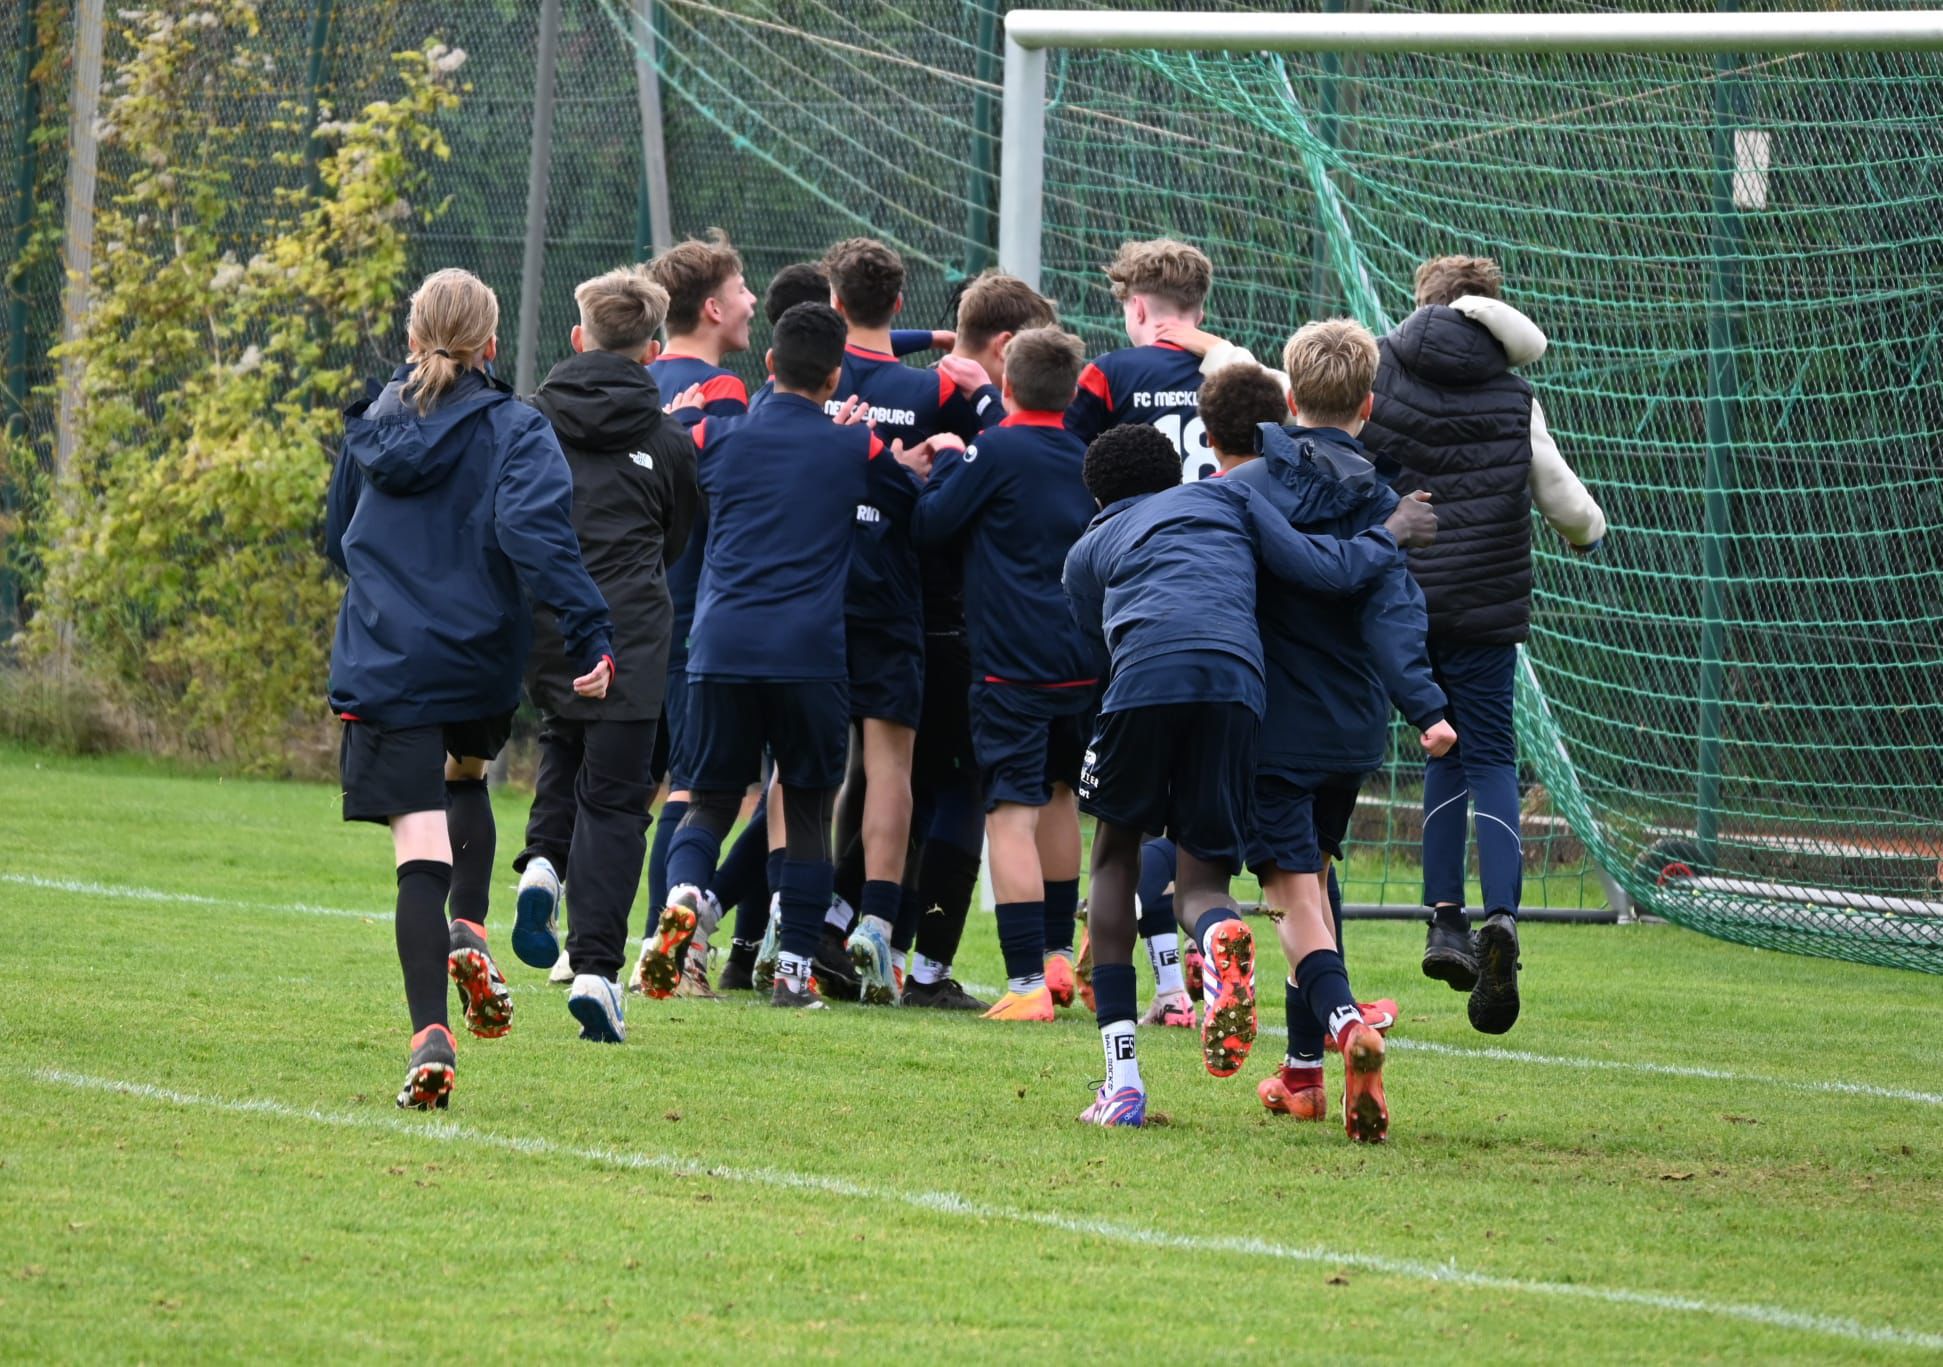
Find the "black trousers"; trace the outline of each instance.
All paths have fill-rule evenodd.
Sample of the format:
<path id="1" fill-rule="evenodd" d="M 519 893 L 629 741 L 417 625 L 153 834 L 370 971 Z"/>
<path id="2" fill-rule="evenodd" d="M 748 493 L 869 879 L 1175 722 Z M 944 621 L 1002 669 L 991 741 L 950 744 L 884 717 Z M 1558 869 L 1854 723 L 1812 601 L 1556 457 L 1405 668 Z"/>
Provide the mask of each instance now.
<path id="1" fill-rule="evenodd" d="M 524 849 L 514 865 L 522 869 L 531 858 L 545 856 L 562 874 L 570 901 L 566 953 L 575 972 L 617 979 L 625 959 L 628 919 L 641 880 L 653 794 L 656 721 L 575 721 L 548 716 L 539 735 L 540 759 Z"/>

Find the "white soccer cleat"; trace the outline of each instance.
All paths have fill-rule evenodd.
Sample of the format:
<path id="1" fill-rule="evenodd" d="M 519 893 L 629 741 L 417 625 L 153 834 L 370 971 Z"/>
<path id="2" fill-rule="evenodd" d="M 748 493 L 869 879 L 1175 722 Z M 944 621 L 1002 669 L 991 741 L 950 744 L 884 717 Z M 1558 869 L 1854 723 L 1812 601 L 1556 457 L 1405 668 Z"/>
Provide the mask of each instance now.
<path id="1" fill-rule="evenodd" d="M 515 923 L 511 938 L 514 954 L 524 963 L 534 968 L 551 969 L 561 954 L 557 931 L 561 881 L 553 865 L 545 857 L 534 857 L 522 872 L 517 891 Z"/>
<path id="2" fill-rule="evenodd" d="M 594 974 L 579 974 L 574 977 L 568 1000 L 569 1011 L 581 1023 L 581 1039 L 610 1043 L 622 1043 L 627 1038 L 624 1017 L 624 995 L 617 980 L 604 979 Z"/>

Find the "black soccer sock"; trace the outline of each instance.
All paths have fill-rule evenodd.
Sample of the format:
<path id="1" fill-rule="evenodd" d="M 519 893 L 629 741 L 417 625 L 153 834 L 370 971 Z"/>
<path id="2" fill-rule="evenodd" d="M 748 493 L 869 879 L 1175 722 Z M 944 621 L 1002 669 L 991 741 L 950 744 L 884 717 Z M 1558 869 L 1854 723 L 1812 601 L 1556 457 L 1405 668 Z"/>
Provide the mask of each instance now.
<path id="1" fill-rule="evenodd" d="M 1079 880 L 1074 878 L 1069 880 L 1045 880 L 1045 942 L 1047 953 L 1070 952 L 1074 949 L 1075 926 L 1078 903 Z"/>
<path id="2" fill-rule="evenodd" d="M 1314 1015 L 1306 992 L 1293 981 L 1285 981 L 1285 1021 L 1287 1033 L 1287 1055 L 1290 1060 L 1301 1061 L 1304 1066 L 1319 1065 L 1325 1049 L 1325 1034 Z"/>
<path id="3" fill-rule="evenodd" d="M 1131 1022 L 1137 1017 L 1137 980 L 1133 964 L 1104 963 L 1095 965 L 1093 980 L 1096 1020 L 1101 1029 L 1122 1021 Z"/>
<path id="4" fill-rule="evenodd" d="M 451 920 L 465 920 L 484 926 L 488 911 L 492 873 L 496 850 L 496 829 L 487 783 L 485 779 L 447 780 L 447 824 L 453 858 L 450 880 L 449 905 Z"/>
<path id="5" fill-rule="evenodd" d="M 1010 991 L 1019 991 L 1044 983 L 1044 901 L 999 904 L 996 908 L 997 929 Z"/>
<path id="6" fill-rule="evenodd" d="M 918 926 L 914 944 L 915 952 L 938 963 L 951 964 L 959 948 L 977 883 L 980 864 L 978 856 L 942 840 L 927 840 L 919 856 L 917 871 Z"/>
<path id="7" fill-rule="evenodd" d="M 1297 967 L 1296 978 L 1308 1003 L 1313 1020 L 1326 1037 L 1340 1041 L 1344 1030 L 1361 1020 L 1361 1014 L 1351 990 L 1346 968 L 1339 953 L 1333 950 L 1318 950 L 1306 955 Z"/>
<path id="8" fill-rule="evenodd" d="M 448 1025 L 447 959 L 450 949 L 450 932 L 444 909 L 452 884 L 453 866 L 440 861 L 410 860 L 396 867 L 395 943 L 402 969 L 413 1034 L 432 1024 Z"/>
<path id="9" fill-rule="evenodd" d="M 866 868 L 862 838 L 860 832 L 846 844 L 836 863 L 834 882 L 834 893 L 861 914 L 866 885 Z"/>
<path id="10" fill-rule="evenodd" d="M 890 942 L 894 954 L 908 954 L 914 943 L 923 908 L 915 888 L 901 885 L 898 912 Z"/>
<path id="11" fill-rule="evenodd" d="M 855 904 L 860 915 L 866 917 L 876 917 L 887 926 L 894 928 L 900 912 L 902 897 L 902 889 L 900 884 L 886 880 L 869 880 L 862 883 L 859 903 Z"/>

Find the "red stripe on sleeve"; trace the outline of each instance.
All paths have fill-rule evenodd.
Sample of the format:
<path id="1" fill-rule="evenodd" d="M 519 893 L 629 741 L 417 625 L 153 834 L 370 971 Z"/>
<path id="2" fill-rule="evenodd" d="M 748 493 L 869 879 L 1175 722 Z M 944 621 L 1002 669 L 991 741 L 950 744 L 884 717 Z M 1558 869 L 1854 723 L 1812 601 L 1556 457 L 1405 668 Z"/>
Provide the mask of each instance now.
<path id="1" fill-rule="evenodd" d="M 947 403 L 956 393 L 957 387 L 943 371 L 937 371 L 940 385 L 939 401 L 940 405 Z"/>
<path id="2" fill-rule="evenodd" d="M 739 377 L 732 375 L 718 375 L 706 380 L 701 387 L 702 399 L 705 404 L 723 400 L 731 400 L 747 406 L 748 397 L 745 385 Z"/>
<path id="3" fill-rule="evenodd" d="M 706 443 L 705 429 L 707 420 L 706 419 L 695 424 L 690 430 L 692 436 L 698 448 L 704 447 Z"/>
<path id="4" fill-rule="evenodd" d="M 882 441 L 875 433 L 871 431 L 868 453 L 868 458 L 874 460 L 885 451 L 886 447 Z"/>
<path id="5" fill-rule="evenodd" d="M 1079 388 L 1091 393 L 1110 409 L 1112 405 L 1109 382 L 1097 365 L 1089 363 L 1083 371 L 1078 382 Z"/>

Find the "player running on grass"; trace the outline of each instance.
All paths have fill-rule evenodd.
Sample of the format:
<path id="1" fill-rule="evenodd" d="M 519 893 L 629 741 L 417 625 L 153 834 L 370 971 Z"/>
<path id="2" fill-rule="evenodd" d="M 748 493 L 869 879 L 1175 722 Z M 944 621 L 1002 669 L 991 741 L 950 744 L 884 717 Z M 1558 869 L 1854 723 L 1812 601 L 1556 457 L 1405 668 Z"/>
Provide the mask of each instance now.
<path id="1" fill-rule="evenodd" d="M 509 735 L 532 631 L 527 595 L 555 613 L 580 697 L 603 697 L 615 672 L 607 607 L 582 564 L 570 514 L 571 476 L 547 420 L 487 374 L 496 350 L 497 298 L 468 272 L 451 268 L 429 275 L 412 297 L 407 333 L 410 358 L 375 398 L 351 408 L 328 499 L 325 551 L 348 579 L 333 644 L 329 682 L 330 705 L 343 721 L 340 761 L 344 819 L 388 824 L 393 835 L 397 880 L 395 931 L 413 1034 L 401 1108 L 444 1107 L 454 1086 L 457 1051 L 447 1021 L 447 975 L 459 985 L 469 1029 L 483 1037 L 503 1035 L 510 1026 L 513 1002 L 487 950 L 485 928 L 455 902 L 449 928 L 444 909 L 456 882 L 445 777 L 455 772 L 480 776 Z"/>
<path id="2" fill-rule="evenodd" d="M 1267 904 L 1283 912 L 1277 927 L 1291 974 L 1285 986 L 1288 1045 L 1284 1066 L 1257 1089 L 1268 1110 L 1317 1121 L 1326 1113 L 1322 1070 L 1325 1042 L 1362 1048 L 1363 1077 L 1346 1054 L 1345 1124 L 1352 1138 L 1375 1142 L 1388 1131 L 1386 1104 L 1367 1040 L 1349 1039 L 1351 1021 L 1371 1023 L 1349 994 L 1341 931 L 1341 899 L 1334 873 L 1360 786 L 1387 756 L 1391 700 L 1421 734 L 1425 752 L 1439 755 L 1456 741 L 1425 655 L 1423 597 L 1401 561 L 1354 599 L 1324 600 L 1264 584 L 1258 594 L 1258 617 L 1267 667 L 1268 707 L 1256 764 L 1248 864 L 1261 882 Z M 1368 331 L 1347 318 L 1303 326 L 1286 345 L 1284 361 L 1297 427 L 1285 430 L 1276 419 L 1283 398 L 1276 380 L 1256 366 L 1230 366 L 1204 388 L 1204 414 L 1219 447 L 1262 451 L 1227 470 L 1224 480 L 1249 488 L 1300 532 L 1349 537 L 1382 523 L 1399 503 L 1365 458 L 1355 436 L 1368 412 L 1378 349 Z"/>
<path id="3" fill-rule="evenodd" d="M 1295 533 L 1266 500 L 1222 479 L 1181 485 L 1171 442 L 1150 427 L 1130 424 L 1104 434 L 1087 449 L 1083 477 L 1102 510 L 1068 557 L 1064 583 L 1075 618 L 1111 662 L 1111 678 L 1081 776 L 1080 809 L 1097 817 L 1088 923 L 1095 956 L 1093 983 L 1108 1075 L 1082 1121 L 1111 1126 L 1143 1124 L 1146 1102 L 1135 1046 L 1134 906 L 1143 831 L 1162 830 L 1178 845 L 1176 900 L 1182 924 L 1191 925 L 1208 964 L 1208 1000 L 1202 1030 L 1204 1060 L 1211 1075 L 1227 1077 L 1239 1070 L 1256 1034 L 1252 936 L 1228 894 L 1228 882 L 1242 866 L 1257 737 L 1266 700 L 1261 639 L 1255 617 L 1258 563 L 1269 578 L 1330 597 L 1357 595 L 1402 561 L 1392 530 L 1375 528 L 1347 541 Z M 1358 1062 L 1371 1055 L 1380 1069 L 1382 1041 L 1357 1018 L 1347 1039 Z M 1430 514 L 1418 503 L 1395 521 L 1406 532 Z"/>
<path id="4" fill-rule="evenodd" d="M 660 393 L 643 364 L 653 358 L 669 295 L 637 267 L 613 271 L 585 282 L 574 292 L 581 320 L 570 333 L 574 354 L 554 367 L 532 400 L 552 424 L 572 472 L 574 521 L 584 562 L 614 613 L 616 646 L 632 664 L 601 699 L 580 699 L 568 685 L 573 669 L 550 613 L 538 609 L 529 693 L 543 712 L 539 765 L 524 851 L 514 866 L 523 870 L 522 924 L 514 929 L 514 950 L 529 965 L 554 967 L 559 956 L 546 918 L 531 918 L 531 875 L 542 863 L 555 888 L 554 869 L 564 869 L 573 904 L 565 960 L 573 971 L 568 1003 L 585 1039 L 618 1043 L 626 1038 L 620 972 L 625 956 L 629 913 L 640 885 L 650 805 L 658 782 L 654 761 L 673 611 L 666 583 L 666 562 L 680 554 L 698 502 L 694 444 L 684 429 L 662 413 Z"/>

